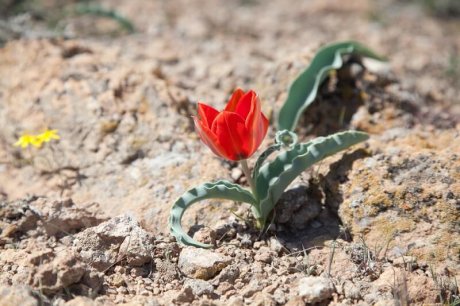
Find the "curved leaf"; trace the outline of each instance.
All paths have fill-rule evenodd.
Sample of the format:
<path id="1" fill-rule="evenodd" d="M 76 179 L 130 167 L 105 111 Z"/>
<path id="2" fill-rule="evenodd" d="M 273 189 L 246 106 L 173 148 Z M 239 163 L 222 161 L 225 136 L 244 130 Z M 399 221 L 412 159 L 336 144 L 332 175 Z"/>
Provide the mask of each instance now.
<path id="1" fill-rule="evenodd" d="M 363 132 L 353 131 L 346 131 L 331 135 L 327 137 L 319 137 L 307 143 L 299 144 L 295 145 L 291 150 L 280 153 L 273 161 L 261 167 L 256 182 L 260 212 L 260 223 L 264 224 L 269 214 L 275 206 L 284 191 L 292 181 L 306 169 L 315 163 L 329 156 L 358 143 L 368 139 L 368 134 Z"/>
<path id="2" fill-rule="evenodd" d="M 169 221 L 170 231 L 176 238 L 177 242 L 187 245 L 205 248 L 209 248 L 213 245 L 204 244 L 196 241 L 185 232 L 182 227 L 181 222 L 182 217 L 186 209 L 190 207 L 193 204 L 202 200 L 213 198 L 233 200 L 248 203 L 255 206 L 256 201 L 250 192 L 237 185 L 230 182 L 221 180 L 213 183 L 206 183 L 185 192 L 174 204 L 171 210 Z"/>
<path id="3" fill-rule="evenodd" d="M 259 173 L 259 170 L 265 161 L 273 152 L 278 151 L 283 147 L 292 148 L 296 144 L 298 139 L 297 135 L 293 132 L 286 130 L 276 131 L 275 144 L 268 147 L 258 158 L 254 166 L 252 174 L 252 179 L 255 180 Z M 257 199 L 257 195 L 256 196 Z"/>
<path id="4" fill-rule="evenodd" d="M 108 18 L 115 20 L 121 27 L 131 33 L 135 32 L 135 28 L 132 22 L 128 19 L 119 14 L 117 11 L 105 8 L 98 5 L 93 5 L 84 3 L 76 6 L 75 11 L 79 14 L 85 14 Z"/>
<path id="5" fill-rule="evenodd" d="M 253 180 L 258 176 L 260 168 L 268 157 L 269 156 L 274 152 L 280 150 L 282 146 L 282 144 L 277 143 L 270 146 L 262 153 L 259 156 L 254 166 L 252 174 L 252 178 Z M 256 197 L 258 196 L 256 195 L 255 195 Z"/>
<path id="6" fill-rule="evenodd" d="M 320 49 L 315 56 L 307 69 L 303 71 L 291 85 L 289 91 L 287 99 L 280 110 L 278 117 L 278 126 L 279 130 L 287 129 L 288 130 L 294 130 L 302 113 L 314 100 L 317 94 L 318 88 L 328 75 L 330 70 L 339 69 L 343 64 L 342 56 L 346 54 L 354 54 L 379 60 L 384 61 L 385 59 L 359 43 L 351 41 L 347 42 L 341 42 L 327 45 Z"/>

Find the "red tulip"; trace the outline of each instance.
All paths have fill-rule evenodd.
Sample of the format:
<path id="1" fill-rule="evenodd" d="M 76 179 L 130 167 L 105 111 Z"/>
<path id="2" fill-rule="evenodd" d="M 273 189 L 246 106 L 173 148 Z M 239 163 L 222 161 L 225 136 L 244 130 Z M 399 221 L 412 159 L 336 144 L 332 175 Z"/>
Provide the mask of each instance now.
<path id="1" fill-rule="evenodd" d="M 266 135 L 268 127 L 268 120 L 261 111 L 260 101 L 256 93 L 251 90 L 245 93 L 242 89 L 236 89 L 222 112 L 202 103 L 198 103 L 198 118 L 194 117 L 195 125 L 202 141 L 217 155 L 229 160 L 236 161 L 250 157 L 258 148 Z"/>

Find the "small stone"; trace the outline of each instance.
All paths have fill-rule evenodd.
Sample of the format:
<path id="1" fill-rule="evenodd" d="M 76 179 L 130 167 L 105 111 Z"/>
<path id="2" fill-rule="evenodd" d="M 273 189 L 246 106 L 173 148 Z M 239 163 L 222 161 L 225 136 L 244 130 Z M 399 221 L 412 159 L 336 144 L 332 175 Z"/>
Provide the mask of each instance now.
<path id="1" fill-rule="evenodd" d="M 210 228 L 206 227 L 200 229 L 193 235 L 193 239 L 199 242 L 207 244 L 215 245 L 216 241 L 216 232 Z"/>
<path id="2" fill-rule="evenodd" d="M 208 282 L 203 280 L 197 279 L 187 279 L 184 284 L 184 288 L 188 286 L 192 289 L 193 294 L 198 297 L 202 296 L 204 295 L 209 296 L 213 295 L 214 291 L 214 289 L 212 285 Z"/>
<path id="3" fill-rule="evenodd" d="M 173 302 L 180 303 L 189 303 L 193 301 L 194 300 L 194 296 L 193 291 L 191 287 L 184 287 L 179 293 L 175 299 L 173 299 Z"/>
<path id="4" fill-rule="evenodd" d="M 261 291 L 262 287 L 257 279 L 252 279 L 248 285 L 242 290 L 241 295 L 246 298 L 252 297 L 254 294 L 260 291 Z"/>
<path id="5" fill-rule="evenodd" d="M 180 254 L 179 259 L 178 265 L 180 270 L 185 274 L 190 277 L 200 279 L 207 280 L 213 277 L 231 262 L 231 258 L 222 255 L 209 250 L 187 247 L 189 248 L 184 248 Z"/>
<path id="6" fill-rule="evenodd" d="M 219 284 L 216 290 L 217 293 L 221 295 L 222 295 L 229 291 L 234 289 L 233 285 L 227 282 L 223 282 Z"/>
<path id="7" fill-rule="evenodd" d="M 223 238 L 227 239 L 231 239 L 235 237 L 237 233 L 236 229 L 230 224 L 226 222 L 222 221 L 219 221 L 222 223 L 218 223 L 214 228 L 216 235 L 219 239 L 223 239 Z"/>
<path id="8" fill-rule="evenodd" d="M 270 249 L 276 253 L 280 255 L 284 249 L 283 245 L 280 242 L 277 238 L 273 237 L 271 237 L 269 243 Z"/>
<path id="9" fill-rule="evenodd" d="M 266 245 L 266 242 L 264 241 L 256 241 L 255 243 L 254 241 L 253 247 L 254 249 L 258 249 L 261 248 L 261 247 Z"/>
<path id="10" fill-rule="evenodd" d="M 215 281 L 214 285 L 218 285 L 220 283 L 227 282 L 231 284 L 233 284 L 240 274 L 240 271 L 237 265 L 231 265 L 226 267 L 221 271 L 221 273 L 213 280 Z"/>
<path id="11" fill-rule="evenodd" d="M 317 303 L 331 298 L 335 290 L 333 285 L 329 279 L 322 277 L 305 277 L 300 279 L 298 283 L 298 293 L 303 299 L 307 303 Z"/>
<path id="12" fill-rule="evenodd" d="M 253 243 L 252 238 L 251 240 L 251 235 L 247 233 L 242 233 L 244 234 L 237 233 L 237 239 L 240 240 L 242 246 L 245 247 L 252 247 Z"/>
<path id="13" fill-rule="evenodd" d="M 126 283 L 124 278 L 123 275 L 119 274 L 114 274 L 112 280 L 111 279 L 111 284 L 116 287 L 126 286 Z"/>
<path id="14" fill-rule="evenodd" d="M 273 255 L 268 247 L 261 247 L 257 253 L 254 257 L 254 258 L 256 261 L 260 261 L 266 263 L 271 263 Z"/>

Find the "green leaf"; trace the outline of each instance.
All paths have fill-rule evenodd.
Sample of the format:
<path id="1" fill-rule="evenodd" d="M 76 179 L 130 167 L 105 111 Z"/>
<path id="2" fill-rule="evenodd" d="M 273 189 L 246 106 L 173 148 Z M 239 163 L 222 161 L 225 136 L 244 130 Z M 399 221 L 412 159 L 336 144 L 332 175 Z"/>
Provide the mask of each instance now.
<path id="1" fill-rule="evenodd" d="M 351 41 L 347 42 L 341 42 L 327 45 L 320 49 L 315 56 L 307 69 L 303 71 L 291 85 L 289 91 L 287 99 L 280 110 L 278 117 L 278 130 L 294 130 L 302 113 L 314 100 L 320 85 L 325 80 L 328 75 L 329 71 L 340 68 L 343 64 L 342 56 L 346 54 L 354 54 L 379 60 L 384 61 L 385 59 L 359 43 Z"/>
<path id="2" fill-rule="evenodd" d="M 358 143 L 368 139 L 368 134 L 363 132 L 353 131 L 346 131 L 331 135 L 327 137 L 319 137 L 307 143 L 297 144 L 290 150 L 280 153 L 273 161 L 262 166 L 256 179 L 256 186 L 259 202 L 259 211 L 260 217 L 259 221 L 263 226 L 269 214 L 273 209 L 284 191 L 294 179 L 309 167 L 327 157 Z"/>
<path id="3" fill-rule="evenodd" d="M 297 135 L 293 132 L 286 130 L 277 131 L 275 137 L 275 143 L 267 148 L 258 158 L 254 166 L 252 174 L 252 179 L 255 180 L 259 173 L 260 168 L 268 157 L 273 153 L 280 150 L 283 147 L 287 147 L 292 148 L 296 144 L 298 139 Z M 257 199 L 257 195 L 256 196 Z"/>
<path id="4" fill-rule="evenodd" d="M 118 13 L 117 11 L 105 8 L 97 5 L 83 3 L 75 6 L 75 11 L 79 14 L 86 15 L 84 14 L 91 15 L 112 19 L 118 23 L 121 27 L 131 33 L 135 32 L 135 28 L 132 22 L 128 19 Z"/>
<path id="5" fill-rule="evenodd" d="M 277 143 L 275 143 L 267 148 L 258 158 L 254 166 L 252 174 L 252 178 L 253 180 L 258 176 L 260 167 L 262 166 L 265 161 L 272 153 L 281 149 L 282 145 L 283 144 Z M 258 196 L 256 195 L 255 195 L 256 197 Z"/>
<path id="6" fill-rule="evenodd" d="M 213 183 L 206 183 L 189 190 L 180 197 L 174 204 L 171 210 L 169 221 L 170 231 L 176 238 L 177 242 L 188 245 L 205 248 L 209 248 L 213 245 L 204 244 L 196 241 L 184 231 L 181 224 L 181 220 L 185 210 L 195 203 L 207 199 L 215 198 L 220 199 L 225 199 L 248 203 L 255 206 L 256 201 L 250 192 L 237 185 L 230 182 L 221 180 Z"/>

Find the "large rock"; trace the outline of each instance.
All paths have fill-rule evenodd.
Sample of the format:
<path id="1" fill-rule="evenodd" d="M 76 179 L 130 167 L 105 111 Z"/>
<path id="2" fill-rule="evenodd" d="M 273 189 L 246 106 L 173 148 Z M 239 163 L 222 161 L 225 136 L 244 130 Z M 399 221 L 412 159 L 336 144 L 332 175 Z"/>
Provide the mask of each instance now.
<path id="1" fill-rule="evenodd" d="M 95 226 L 106 220 L 101 213 L 93 212 L 81 207 L 77 207 L 71 199 L 50 201 L 48 198 L 30 197 L 22 200 L 0 203 L 0 223 L 2 230 L 0 230 L 0 236 L 7 237 L 11 237 L 26 233 L 31 230 L 37 230 L 37 225 L 42 225 L 48 236 L 57 236 L 62 237 L 79 231 L 88 227 Z"/>
<path id="2" fill-rule="evenodd" d="M 102 213 L 93 212 L 81 207 L 76 206 L 72 200 L 72 199 L 61 200 L 50 202 L 45 199 L 37 199 L 32 205 L 40 214 L 43 221 L 43 226 L 49 236 L 62 236 L 79 231 L 86 228 L 95 226 L 108 219 L 102 216 Z M 87 206 L 91 206 L 95 203 L 92 203 Z"/>
<path id="3" fill-rule="evenodd" d="M 73 245 L 80 253 L 84 260 L 99 271 L 103 271 L 120 261 L 125 260 L 132 266 L 141 266 L 151 261 L 154 247 L 154 237 L 141 228 L 138 223 L 132 216 L 127 215 L 123 215 L 111 219 L 95 227 L 89 228 L 82 232 L 76 235 Z"/>
<path id="4" fill-rule="evenodd" d="M 215 252 L 203 249 L 189 247 L 183 249 L 179 257 L 179 267 L 181 271 L 189 277 L 207 280 L 213 277 L 231 262 L 231 259 L 228 257 Z"/>
<path id="5" fill-rule="evenodd" d="M 447 253 L 460 251 L 459 245 L 452 245 L 452 241 L 459 241 L 460 236 L 458 228 L 460 195 L 460 140 L 457 132 L 451 131 L 428 132 L 421 129 L 411 131 L 400 128 L 386 131 L 382 136 L 375 136 L 369 143 L 371 156 L 350 155 L 330 167 L 331 170 L 326 179 L 330 194 L 326 194 L 327 204 L 331 209 L 337 209 L 343 223 L 355 235 L 363 235 L 368 245 L 390 245 L 386 256 L 393 260 L 406 255 L 414 256 L 419 260 L 442 264 L 444 262 L 459 273 L 458 266 Z M 338 184 L 340 177 L 349 177 L 343 184 Z M 432 259 L 432 254 L 437 254 Z"/>
<path id="6" fill-rule="evenodd" d="M 70 250 L 64 250 L 48 256 L 52 257 L 52 260 L 45 262 L 35 262 L 36 266 L 33 273 L 30 276 L 30 284 L 39 289 L 45 294 L 55 293 L 61 290 L 79 282 L 82 278 L 85 272 L 89 271 L 89 267 L 81 261 L 81 258 L 74 252 Z"/>

